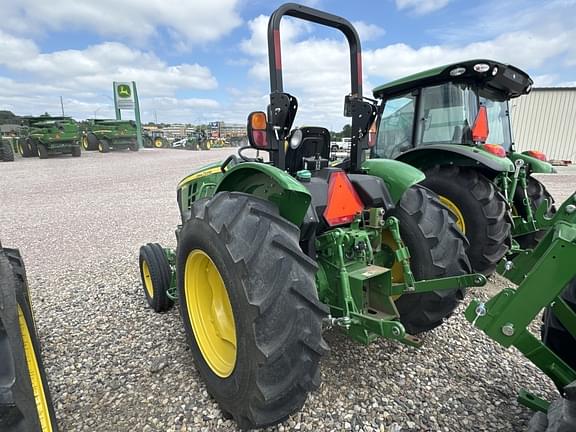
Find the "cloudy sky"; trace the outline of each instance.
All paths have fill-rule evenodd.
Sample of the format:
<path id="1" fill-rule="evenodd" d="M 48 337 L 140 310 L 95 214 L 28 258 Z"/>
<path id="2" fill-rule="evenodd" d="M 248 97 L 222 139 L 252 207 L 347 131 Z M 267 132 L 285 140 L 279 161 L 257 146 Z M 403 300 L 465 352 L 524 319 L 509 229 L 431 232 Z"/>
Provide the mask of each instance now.
<path id="1" fill-rule="evenodd" d="M 2 0 L 0 27 L 0 109 L 9 109 L 20 115 L 36 115 L 46 111 L 56 115 L 60 111 L 59 96 L 63 97 L 66 113 L 78 119 L 113 116 L 111 81 L 135 80 L 138 86 L 143 121 L 199 123 L 216 120 L 244 122 L 249 111 L 266 109 L 268 87 L 266 28 L 268 16 L 282 2 L 258 0 Z M 514 64 L 530 73 L 538 86 L 576 86 L 576 0 L 486 0 L 479 2 L 464 0 L 308 0 L 307 4 L 347 18 L 356 25 L 363 43 L 365 95 L 373 87 L 395 78 L 431 67 L 469 58 L 484 57 Z M 285 90 L 297 96 L 301 103 L 297 123 L 314 124 L 336 129 L 345 122 L 341 116 L 344 96 L 349 90 L 347 46 L 338 32 L 290 19 L 283 19 L 282 35 Z"/>

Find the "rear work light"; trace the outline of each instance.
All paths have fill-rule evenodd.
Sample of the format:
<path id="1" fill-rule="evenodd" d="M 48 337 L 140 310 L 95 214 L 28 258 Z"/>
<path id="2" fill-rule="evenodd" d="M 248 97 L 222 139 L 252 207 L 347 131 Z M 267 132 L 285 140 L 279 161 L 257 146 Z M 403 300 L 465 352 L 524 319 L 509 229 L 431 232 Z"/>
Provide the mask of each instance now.
<path id="1" fill-rule="evenodd" d="M 334 226 L 348 224 L 354 220 L 355 216 L 363 211 L 364 206 L 347 176 L 343 171 L 333 172 L 330 177 L 328 193 L 328 203 L 323 215 L 326 221 L 330 226 Z"/>
<path id="2" fill-rule="evenodd" d="M 527 155 L 533 157 L 542 161 L 547 161 L 547 157 L 546 156 L 543 152 L 536 150 L 530 150 L 524 153 L 527 154 Z"/>
<path id="3" fill-rule="evenodd" d="M 483 147 L 482 148 L 488 152 L 502 158 L 506 157 L 506 153 L 505 149 L 501 146 L 496 144 L 485 144 L 481 146 Z"/>

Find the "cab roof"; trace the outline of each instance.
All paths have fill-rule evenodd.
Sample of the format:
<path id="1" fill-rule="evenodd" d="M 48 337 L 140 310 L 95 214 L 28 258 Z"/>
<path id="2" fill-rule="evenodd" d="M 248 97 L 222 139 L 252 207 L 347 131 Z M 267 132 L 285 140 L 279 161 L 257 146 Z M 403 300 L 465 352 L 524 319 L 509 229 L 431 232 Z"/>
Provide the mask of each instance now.
<path id="1" fill-rule="evenodd" d="M 533 82 L 527 73 L 514 66 L 487 59 L 473 59 L 434 68 L 398 79 L 383 85 L 376 87 L 373 91 L 374 96 L 378 98 L 385 98 L 419 88 L 450 82 L 461 82 L 474 83 L 500 94 L 504 98 L 508 99 L 517 97 L 530 92 Z M 475 69 L 484 70 L 479 72 Z M 455 75 L 456 71 L 460 74 Z M 478 65 L 486 65 L 481 67 Z"/>

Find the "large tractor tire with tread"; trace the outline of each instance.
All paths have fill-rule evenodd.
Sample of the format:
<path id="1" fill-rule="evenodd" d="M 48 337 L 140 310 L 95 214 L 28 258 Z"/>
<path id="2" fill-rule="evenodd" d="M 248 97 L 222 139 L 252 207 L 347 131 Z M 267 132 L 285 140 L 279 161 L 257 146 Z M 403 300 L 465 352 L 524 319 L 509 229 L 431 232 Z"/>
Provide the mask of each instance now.
<path id="1" fill-rule="evenodd" d="M 153 144 L 154 148 L 163 148 L 167 146 L 165 141 L 164 139 L 160 137 L 157 137 L 153 140 Z"/>
<path id="2" fill-rule="evenodd" d="M 10 142 L 2 140 L 1 142 L 0 140 L 0 161 L 9 162 L 14 161 L 14 153 L 12 145 Z"/>
<path id="3" fill-rule="evenodd" d="M 99 140 L 96 136 L 96 135 L 89 131 L 86 135 L 86 142 L 87 148 L 84 149 L 90 151 L 94 151 L 98 150 L 99 144 Z"/>
<path id="4" fill-rule="evenodd" d="M 110 143 L 108 139 L 106 139 L 102 138 L 104 139 L 100 139 L 98 143 L 98 151 L 101 153 L 106 153 L 110 152 Z"/>
<path id="5" fill-rule="evenodd" d="M 329 350 L 322 336 L 322 320 L 329 311 L 318 299 L 315 283 L 316 263 L 304 254 L 299 247 L 299 229 L 279 215 L 277 207 L 267 201 L 242 193 L 220 192 L 211 199 L 198 200 L 192 207 L 191 216 L 184 224 L 179 236 L 177 256 L 177 282 L 181 313 L 187 338 L 197 367 L 211 395 L 218 403 L 225 414 L 232 416 L 242 429 L 257 428 L 279 423 L 302 407 L 309 392 L 318 387 L 320 382 L 320 358 Z"/>
<path id="6" fill-rule="evenodd" d="M 555 206 L 553 205 L 554 201 L 552 197 L 543 184 L 533 177 L 527 177 L 527 192 L 532 211 L 535 212 L 544 201 L 548 200 L 547 216 L 553 216 L 556 212 Z M 534 249 L 546 234 L 547 230 L 541 230 L 532 233 L 516 237 L 515 239 L 523 249 Z M 526 212 L 523 202 L 524 194 L 520 189 L 517 189 L 514 198 L 514 206 L 518 214 L 523 217 L 527 217 Z"/>
<path id="7" fill-rule="evenodd" d="M 129 150 L 135 152 L 139 151 L 138 143 L 136 139 L 129 145 Z"/>
<path id="8" fill-rule="evenodd" d="M 81 157 L 81 148 L 78 144 L 78 146 L 73 146 L 71 149 L 71 153 L 72 157 Z"/>
<path id="9" fill-rule="evenodd" d="M 458 228 L 452 215 L 440 202 L 435 194 L 423 187 L 416 185 L 407 190 L 396 207 L 385 216 L 394 216 L 399 220 L 401 237 L 411 256 L 411 269 L 416 280 L 432 279 L 466 274 L 470 272 L 470 264 L 466 254 L 467 240 Z M 415 294 L 405 294 L 396 300 L 396 306 L 400 314 L 400 319 L 409 334 L 418 334 L 440 326 L 445 319 L 451 315 L 465 295 L 465 291 L 459 288 Z M 393 277 L 401 272 L 399 264 L 395 263 L 392 269 Z M 396 279 L 395 282 L 403 282 L 403 275 L 401 280 Z"/>
<path id="10" fill-rule="evenodd" d="M 438 194 L 441 200 L 456 216 L 457 224 L 467 237 L 469 244 L 467 252 L 473 271 L 489 275 L 495 271 L 497 263 L 501 260 L 509 249 L 511 227 L 507 214 L 507 204 L 505 199 L 490 180 L 474 169 L 454 166 L 438 166 L 426 171 L 426 178 L 421 184 Z"/>
<path id="11" fill-rule="evenodd" d="M 36 157 L 37 155 L 37 151 L 36 144 L 32 138 L 27 138 L 23 141 L 24 142 L 20 141 L 20 152 L 23 158 Z"/>
<path id="12" fill-rule="evenodd" d="M 552 311 L 550 307 L 546 307 L 543 316 L 543 323 L 541 331 L 542 342 L 548 347 L 573 369 L 576 370 L 576 340 L 562 324 Z M 561 298 L 570 306 L 572 310 L 576 312 L 576 278 L 569 283 L 561 294 Z"/>
<path id="13" fill-rule="evenodd" d="M 36 145 L 38 157 L 41 159 L 46 159 L 50 156 L 49 155 L 46 145 L 45 145 L 41 143 L 37 143 Z"/>
<path id="14" fill-rule="evenodd" d="M 150 307 L 156 312 L 160 312 L 167 311 L 173 306 L 174 302 L 167 294 L 170 285 L 172 273 L 167 259 L 161 246 L 156 243 L 148 243 L 140 248 L 139 263 L 141 277 L 146 299 Z"/>
<path id="15" fill-rule="evenodd" d="M 0 396 L 0 430 L 7 432 L 57 432 L 57 424 L 47 380 L 42 361 L 40 345 L 36 332 L 24 266 L 18 251 L 13 249 L 3 249 L 0 244 L 0 302 L 2 306 L 0 310 Z"/>

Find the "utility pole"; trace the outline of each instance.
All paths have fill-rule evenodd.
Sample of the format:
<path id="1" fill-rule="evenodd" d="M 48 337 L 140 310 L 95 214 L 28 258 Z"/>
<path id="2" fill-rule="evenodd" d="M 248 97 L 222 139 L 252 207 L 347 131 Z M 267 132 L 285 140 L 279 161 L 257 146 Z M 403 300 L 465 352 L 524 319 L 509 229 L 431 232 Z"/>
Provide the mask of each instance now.
<path id="1" fill-rule="evenodd" d="M 60 98 L 61 108 L 62 116 L 65 116 L 63 103 L 63 99 L 61 95 Z"/>

